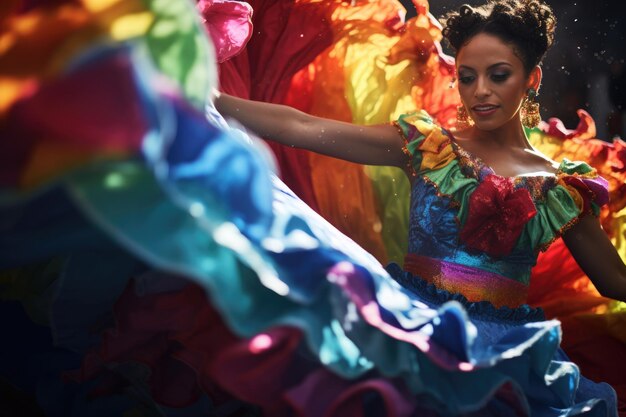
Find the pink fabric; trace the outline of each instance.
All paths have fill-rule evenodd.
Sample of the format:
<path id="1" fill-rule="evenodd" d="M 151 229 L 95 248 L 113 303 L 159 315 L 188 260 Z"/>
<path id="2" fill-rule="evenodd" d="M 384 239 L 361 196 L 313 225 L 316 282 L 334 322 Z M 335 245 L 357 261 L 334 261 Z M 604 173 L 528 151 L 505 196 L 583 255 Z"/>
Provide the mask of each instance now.
<path id="1" fill-rule="evenodd" d="M 498 307 L 507 306 L 514 308 L 526 303 L 528 289 L 524 284 L 497 274 L 469 266 L 457 264 L 414 254 L 407 254 L 405 258 L 404 269 L 408 272 L 421 277 L 438 288 L 454 293 L 460 293 L 470 301 L 475 302 L 487 300 Z"/>
<path id="2" fill-rule="evenodd" d="M 349 262 L 340 262 L 329 271 L 329 278 L 342 288 L 351 301 L 355 304 L 360 314 L 367 323 L 395 339 L 411 344 L 427 355 L 429 359 L 444 369 L 468 372 L 475 369 L 473 364 L 462 360 L 452 354 L 444 348 L 432 342 L 429 336 L 421 332 L 408 331 L 388 323 L 384 320 L 381 308 L 375 299 L 371 290 L 368 286 L 367 281 L 360 276 L 360 272 Z"/>
<path id="3" fill-rule="evenodd" d="M 197 7 L 201 14 L 206 28 L 210 35 L 216 50 L 217 61 L 221 63 L 239 54 L 244 48 L 252 35 L 252 8 L 248 3 L 229 0 L 199 0 Z"/>
<path id="4" fill-rule="evenodd" d="M 371 379 L 359 382 L 344 380 L 325 370 L 318 370 L 307 377 L 305 381 L 296 388 L 286 393 L 286 397 L 298 416 L 305 417 L 341 417 L 345 416 L 362 417 L 365 413 L 363 397 L 368 393 L 374 393 L 378 395 L 384 406 L 384 411 L 381 415 L 392 417 L 401 417 L 415 415 L 417 405 L 412 394 L 399 389 L 387 380 L 379 379 Z"/>

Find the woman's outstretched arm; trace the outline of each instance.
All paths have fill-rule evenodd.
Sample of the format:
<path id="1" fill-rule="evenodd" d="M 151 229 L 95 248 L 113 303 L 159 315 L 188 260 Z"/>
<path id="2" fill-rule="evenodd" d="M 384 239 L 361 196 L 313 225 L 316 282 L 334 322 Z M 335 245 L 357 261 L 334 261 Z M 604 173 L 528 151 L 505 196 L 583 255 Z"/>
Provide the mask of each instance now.
<path id="1" fill-rule="evenodd" d="M 599 223 L 598 219 L 593 216 L 585 216 L 580 222 L 564 233 L 563 239 L 578 264 L 587 275 L 601 295 L 607 297 L 626 302 L 626 267 L 619 255 Z"/>
<path id="2" fill-rule="evenodd" d="M 398 166 L 404 168 L 407 162 L 407 157 L 403 152 L 404 141 L 395 127 L 389 124 L 383 125 L 363 126 L 312 116 L 287 106 L 242 99 L 221 93 L 217 96 L 215 102 L 216 108 L 223 116 L 234 118 L 247 128 L 264 138 L 286 145 L 309 150 L 330 156 L 361 164 Z"/>

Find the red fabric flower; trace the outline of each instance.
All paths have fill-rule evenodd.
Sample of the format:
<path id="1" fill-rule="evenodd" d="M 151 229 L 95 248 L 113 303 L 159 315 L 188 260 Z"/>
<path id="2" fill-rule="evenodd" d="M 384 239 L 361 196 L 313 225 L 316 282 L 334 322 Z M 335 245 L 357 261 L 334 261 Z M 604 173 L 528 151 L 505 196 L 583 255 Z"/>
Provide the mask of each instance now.
<path id="1" fill-rule="evenodd" d="M 537 212 L 529 192 L 526 188 L 515 189 L 512 180 L 495 175 L 489 175 L 476 189 L 469 198 L 469 210 L 467 220 L 460 234 L 460 240 L 470 248 L 479 250 L 495 257 L 507 255 L 512 251 L 525 225 Z"/>

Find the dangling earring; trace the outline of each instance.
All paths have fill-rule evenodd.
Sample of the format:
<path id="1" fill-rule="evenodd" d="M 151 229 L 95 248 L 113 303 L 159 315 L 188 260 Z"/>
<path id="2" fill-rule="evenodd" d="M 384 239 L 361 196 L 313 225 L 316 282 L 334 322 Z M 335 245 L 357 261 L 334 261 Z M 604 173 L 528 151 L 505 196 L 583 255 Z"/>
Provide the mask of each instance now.
<path id="1" fill-rule="evenodd" d="M 464 105 L 461 105 L 457 107 L 457 115 L 456 126 L 457 130 L 462 130 L 470 127 L 473 125 L 473 121 L 470 117 Z"/>
<path id="2" fill-rule="evenodd" d="M 528 91 L 521 108 L 521 118 L 522 124 L 528 128 L 533 128 L 538 126 L 541 120 L 541 117 L 539 111 L 539 103 L 536 102 L 537 91 L 531 87 Z"/>

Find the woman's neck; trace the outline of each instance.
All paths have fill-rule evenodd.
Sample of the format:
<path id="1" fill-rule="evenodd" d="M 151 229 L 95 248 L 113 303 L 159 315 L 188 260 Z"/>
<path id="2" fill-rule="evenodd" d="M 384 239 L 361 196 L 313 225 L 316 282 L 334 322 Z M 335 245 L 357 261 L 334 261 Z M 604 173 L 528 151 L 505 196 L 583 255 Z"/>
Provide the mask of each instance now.
<path id="1" fill-rule="evenodd" d="M 513 117 L 509 122 L 493 130 L 482 130 L 474 126 L 471 135 L 472 139 L 481 141 L 483 145 L 487 145 L 494 148 L 507 148 L 511 149 L 515 148 L 520 149 L 532 149 L 532 148 L 518 117 Z"/>

